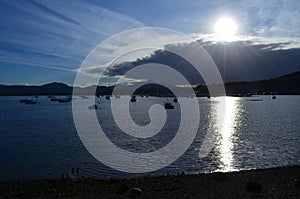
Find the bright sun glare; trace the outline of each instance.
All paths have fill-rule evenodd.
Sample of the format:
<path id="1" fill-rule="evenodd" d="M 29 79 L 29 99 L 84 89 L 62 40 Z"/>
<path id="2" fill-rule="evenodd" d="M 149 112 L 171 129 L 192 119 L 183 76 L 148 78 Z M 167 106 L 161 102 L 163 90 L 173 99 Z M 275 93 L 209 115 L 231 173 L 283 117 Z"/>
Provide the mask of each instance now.
<path id="1" fill-rule="evenodd" d="M 233 38 L 237 30 L 237 26 L 234 20 L 230 18 L 226 17 L 222 17 L 224 18 L 220 18 L 215 25 L 215 31 L 217 35 L 217 37 L 221 39 L 222 40 L 228 41 L 233 40 Z"/>

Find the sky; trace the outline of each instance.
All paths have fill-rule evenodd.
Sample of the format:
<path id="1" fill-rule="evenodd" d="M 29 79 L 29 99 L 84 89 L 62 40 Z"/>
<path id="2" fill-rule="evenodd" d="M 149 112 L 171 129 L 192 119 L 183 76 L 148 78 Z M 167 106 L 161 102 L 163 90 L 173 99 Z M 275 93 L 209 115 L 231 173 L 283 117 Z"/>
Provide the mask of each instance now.
<path id="1" fill-rule="evenodd" d="M 151 1 L 131 0 L 121 0 L 117 1 L 105 0 L 81 0 L 77 1 L 69 0 L 56 1 L 50 0 L 0 0 L 0 84 L 9 84 L 34 85 L 52 82 L 62 82 L 72 85 L 77 71 L 85 58 L 98 44 L 118 33 L 135 28 L 150 27 L 157 27 L 166 28 L 196 37 L 209 49 L 216 45 L 213 41 L 214 25 L 219 18 L 226 16 L 232 18 L 238 26 L 237 33 L 240 39 L 234 42 L 242 49 L 243 46 L 255 51 L 252 58 L 257 59 L 254 54 L 259 54 L 263 61 L 250 63 L 258 66 L 262 63 L 269 62 L 262 72 L 259 67 L 252 68 L 248 64 L 235 62 L 231 59 L 231 75 L 227 76 L 226 81 L 263 79 L 300 70 L 299 61 L 297 57 L 299 53 L 300 17 L 300 1 L 296 0 L 247 0 L 243 1 L 231 0 L 217 0 L 213 1 L 191 0 L 184 1 L 178 0 L 155 0 Z M 242 65 L 247 72 L 249 76 L 238 76 L 238 65 Z M 281 56 L 285 57 L 280 61 L 273 59 Z M 247 51 L 243 51 L 246 55 L 252 55 Z M 212 58 L 216 57 L 211 50 Z M 286 59 L 289 65 L 285 67 Z M 272 48 L 273 44 L 277 48 Z"/>

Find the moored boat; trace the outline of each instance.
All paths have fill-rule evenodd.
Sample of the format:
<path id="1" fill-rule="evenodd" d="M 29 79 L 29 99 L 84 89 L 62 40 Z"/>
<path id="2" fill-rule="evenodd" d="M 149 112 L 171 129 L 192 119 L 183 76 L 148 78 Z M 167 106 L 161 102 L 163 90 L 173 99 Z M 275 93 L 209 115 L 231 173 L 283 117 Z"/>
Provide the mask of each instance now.
<path id="1" fill-rule="evenodd" d="M 57 100 L 59 103 L 66 103 L 71 101 L 73 99 L 71 97 L 67 97 L 65 98 L 61 98 Z"/>
<path id="2" fill-rule="evenodd" d="M 137 98 L 136 100 L 136 96 L 132 96 L 130 100 L 132 102 L 136 102 Z"/>
<path id="3" fill-rule="evenodd" d="M 165 110 L 166 109 L 174 109 L 174 105 L 173 105 L 169 102 L 168 102 L 164 103 Z"/>
<path id="4" fill-rule="evenodd" d="M 19 103 L 20 102 L 21 103 L 25 103 L 31 100 L 27 99 L 20 99 Z"/>
<path id="5" fill-rule="evenodd" d="M 31 100 L 27 100 L 27 101 L 23 103 L 25 104 L 37 104 L 37 101 Z"/>

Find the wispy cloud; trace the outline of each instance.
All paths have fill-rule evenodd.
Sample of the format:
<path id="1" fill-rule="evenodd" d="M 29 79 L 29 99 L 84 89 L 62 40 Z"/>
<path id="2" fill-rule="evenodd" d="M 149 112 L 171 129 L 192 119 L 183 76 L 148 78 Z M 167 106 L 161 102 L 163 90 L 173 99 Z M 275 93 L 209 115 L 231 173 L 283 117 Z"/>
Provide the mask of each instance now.
<path id="1" fill-rule="evenodd" d="M 241 33 L 251 35 L 266 37 L 299 37 L 300 31 L 300 26 L 299 22 L 300 14 L 300 2 L 297 0 L 266 0 L 262 1 L 258 0 L 232 1 L 228 0 L 220 0 L 218 4 L 225 7 L 226 13 L 230 14 L 232 13 L 236 18 L 241 27 Z"/>
<path id="2" fill-rule="evenodd" d="M 79 72 L 86 73 L 92 75 L 111 75 L 111 67 L 117 67 L 121 68 L 128 67 L 130 63 L 142 58 L 150 57 L 153 52 L 158 49 L 163 49 L 165 45 L 170 44 L 182 42 L 186 42 L 187 40 L 191 40 L 191 38 L 169 30 L 165 29 L 157 29 L 153 30 L 148 28 L 147 29 L 142 28 L 131 31 L 124 32 L 120 35 L 116 35 L 109 39 L 104 41 L 96 48 L 92 51 L 82 64 L 80 69 L 78 69 Z"/>
<path id="3" fill-rule="evenodd" d="M 248 36 L 237 36 L 235 43 L 245 43 L 254 50 L 258 50 L 258 54 L 263 51 L 287 52 L 289 50 L 299 48 L 300 41 L 299 37 L 300 33 L 300 0 L 268 0 L 264 1 L 256 0 L 234 1 L 228 0 L 206 1 L 191 0 L 187 2 L 168 0 L 164 1 L 154 0 L 150 2 L 116 2 L 85 0 L 67 0 L 55 2 L 50 0 L 27 0 L 19 1 L 1 0 L 0 5 L 0 15 L 1 19 L 0 26 L 0 66 L 2 70 L 9 70 L 8 62 L 26 66 L 47 67 L 59 71 L 59 67 L 65 71 L 78 71 L 93 76 L 100 75 L 109 64 L 114 65 L 105 74 L 105 76 L 120 75 L 123 68 L 131 68 L 131 64 L 138 58 L 150 57 L 155 50 L 150 47 L 157 48 L 157 43 L 162 47 L 179 39 L 176 34 L 163 37 L 157 37 L 153 34 L 153 40 L 142 40 L 145 36 L 143 32 L 138 35 L 128 35 L 123 41 L 119 40 L 105 43 L 105 39 L 120 32 L 134 28 L 140 28 L 149 25 L 170 28 L 181 31 L 204 42 L 208 42 L 210 46 L 218 43 L 211 32 L 218 17 L 229 15 L 235 19 L 239 27 L 239 34 Z M 78 69 L 84 59 L 92 49 L 102 41 L 102 50 L 94 53 L 100 54 L 95 58 L 83 63 L 83 68 Z M 140 49 L 126 55 L 130 49 Z M 292 71 L 292 67 L 286 65 L 286 71 Z M 148 47 L 141 51 L 140 47 Z M 112 63 L 112 58 L 118 58 Z M 263 59 L 270 59 L 269 55 Z M 140 38 L 138 43 L 136 38 Z"/>
<path id="4" fill-rule="evenodd" d="M 277 47 L 272 50 L 287 49 L 296 48 L 300 48 L 300 38 L 298 37 L 270 37 L 254 36 L 242 35 L 238 35 L 233 37 L 233 42 L 240 41 L 246 42 L 250 43 L 254 45 L 259 45 L 259 44 L 271 46 L 274 45 Z M 218 38 L 217 34 L 211 33 L 213 34 L 207 34 L 191 33 L 190 36 L 196 40 L 200 39 L 204 41 L 205 42 L 211 42 L 215 43 L 222 42 L 222 40 Z"/>
<path id="5" fill-rule="evenodd" d="M 100 42 L 111 35 L 130 28 L 143 26 L 143 24 L 129 17 L 108 10 L 101 7 L 89 4 L 83 1 L 61 1 L 58 3 L 43 0 L 37 1 L 28 0 L 24 1 L 7 1 L 5 0 L 0 2 L 1 31 L 0 30 L 1 56 L 10 57 L 20 62 L 44 64 L 46 59 L 47 64 L 54 65 L 57 67 L 64 67 L 64 65 L 72 66 L 77 68 L 85 56 Z M 15 14 L 11 15 L 12 11 Z"/>
<path id="6" fill-rule="evenodd" d="M 53 66 L 49 65 L 39 64 L 26 62 L 11 60 L 7 58 L 0 57 L 0 59 L 2 62 L 11 63 L 21 64 L 24 65 L 37 67 L 44 68 L 52 69 L 57 70 L 67 71 L 75 73 L 77 71 L 75 70 L 74 70 L 66 68 Z"/>
<path id="7" fill-rule="evenodd" d="M 231 42 L 224 42 L 217 40 L 214 34 L 191 34 L 190 37 L 199 42 L 207 51 L 213 59 L 218 67 L 225 81 L 244 81 L 264 79 L 282 75 L 300 70 L 299 60 L 300 52 L 300 40 L 297 38 L 270 38 L 250 36 L 237 36 L 235 40 Z M 132 54 L 131 61 L 127 60 L 115 63 L 109 62 L 107 64 L 90 66 L 85 67 L 80 69 L 81 72 L 94 77 L 100 77 L 101 74 L 104 77 L 118 78 L 122 76 L 130 70 L 140 65 L 147 63 L 160 63 L 172 67 L 181 72 L 194 84 L 204 83 L 202 79 L 199 75 L 195 75 L 195 72 L 189 63 L 181 58 L 165 51 L 162 46 L 161 50 L 157 49 L 152 49 L 148 56 L 141 57 L 139 54 Z M 189 49 L 188 43 L 184 43 L 179 46 L 175 39 L 181 39 L 175 37 L 171 44 L 167 42 L 167 35 L 161 37 L 161 41 L 160 45 L 164 46 L 168 45 L 168 49 L 173 48 L 181 48 L 184 52 L 185 48 Z M 125 53 L 125 51 L 118 51 L 117 42 L 115 48 L 110 47 L 112 54 L 118 56 L 121 52 Z M 126 47 L 122 42 L 122 48 L 127 49 L 133 49 L 137 46 L 132 42 L 128 42 Z"/>

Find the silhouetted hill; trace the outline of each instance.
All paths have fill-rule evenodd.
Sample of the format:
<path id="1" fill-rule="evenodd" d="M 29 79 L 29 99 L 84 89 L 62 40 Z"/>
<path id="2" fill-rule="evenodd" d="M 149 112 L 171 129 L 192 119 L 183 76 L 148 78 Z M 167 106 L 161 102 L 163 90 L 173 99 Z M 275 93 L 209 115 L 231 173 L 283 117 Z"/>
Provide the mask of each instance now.
<path id="1" fill-rule="evenodd" d="M 0 88 L 0 95 L 71 95 L 72 93 L 72 87 L 66 85 L 66 84 L 54 82 L 55 83 L 51 83 L 40 86 L 29 86 L 11 85 L 9 86 L 5 85 L 1 85 Z"/>
<path id="2" fill-rule="evenodd" d="M 297 73 L 294 73 L 275 78 L 274 78 L 267 80 L 258 81 L 250 82 L 235 82 L 226 84 L 226 89 L 227 93 L 248 93 L 246 92 L 262 94 L 264 93 L 269 94 L 267 93 L 286 94 L 300 94 L 300 72 L 295 72 Z"/>
<path id="3" fill-rule="evenodd" d="M 300 71 L 295 73 L 290 74 L 279 77 L 266 80 L 247 82 L 246 81 L 240 82 L 230 82 L 225 84 L 226 91 L 227 95 L 234 95 L 250 93 L 255 94 L 268 94 L 272 93 L 277 94 L 300 94 Z M 65 84 L 55 82 L 39 86 L 32 86 L 10 85 L 0 85 L 0 95 L 3 96 L 30 95 L 71 95 L 74 88 Z M 135 94 L 150 95 L 170 95 L 172 94 L 170 90 L 156 84 L 148 84 L 136 90 Z M 110 95 L 115 87 L 111 86 L 109 87 L 101 86 L 97 86 L 97 89 L 93 86 L 82 88 L 77 88 L 80 94 L 85 95 L 91 95 L 95 94 L 95 89 L 97 95 Z M 204 85 L 200 85 L 194 88 L 198 95 L 207 95 L 208 93 L 207 87 Z M 128 92 L 124 90 L 124 94 L 128 94 Z"/>
<path id="4" fill-rule="evenodd" d="M 243 95 L 248 93 L 255 94 L 293 94 L 297 95 L 300 94 L 300 72 L 290 74 L 279 77 L 266 80 L 254 81 L 249 82 L 245 81 L 239 82 L 229 82 L 225 84 L 226 91 L 227 95 Z M 208 91 L 206 86 L 204 85 L 200 85 L 195 88 L 196 91 L 201 94 L 208 94 Z"/>
<path id="5" fill-rule="evenodd" d="M 72 95 L 73 89 L 74 88 L 63 83 L 54 82 L 52 83 L 46 84 L 39 86 L 34 86 L 12 85 L 1 85 L 0 83 L 0 96 L 15 96 L 20 95 L 18 96 L 35 95 Z M 112 93 L 113 87 L 98 86 L 97 89 L 97 93 L 100 94 L 108 95 Z M 77 88 L 80 94 L 85 95 L 93 94 L 95 90 L 95 86 L 88 86 L 90 87 L 81 88 Z"/>
<path id="6" fill-rule="evenodd" d="M 56 95 L 63 94 L 72 94 L 73 87 L 67 86 L 66 84 L 54 82 L 55 83 L 51 83 L 40 86 L 39 89 L 41 93 L 46 94 Z"/>

